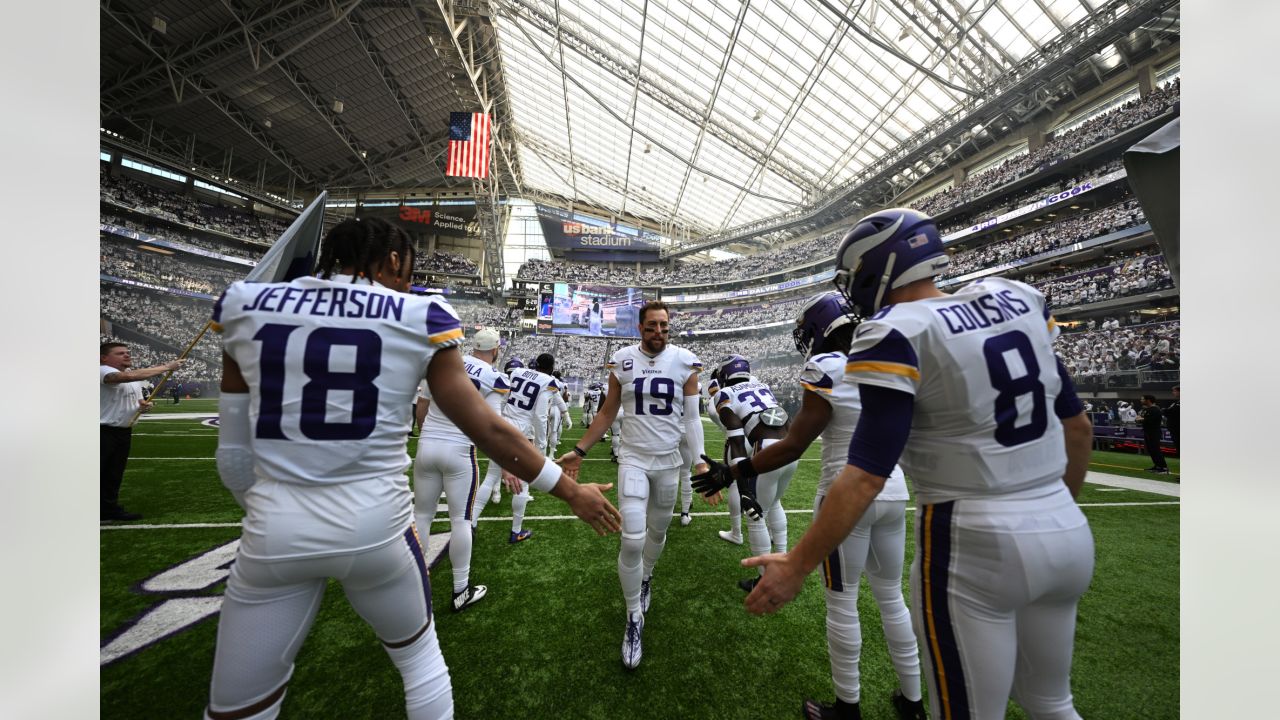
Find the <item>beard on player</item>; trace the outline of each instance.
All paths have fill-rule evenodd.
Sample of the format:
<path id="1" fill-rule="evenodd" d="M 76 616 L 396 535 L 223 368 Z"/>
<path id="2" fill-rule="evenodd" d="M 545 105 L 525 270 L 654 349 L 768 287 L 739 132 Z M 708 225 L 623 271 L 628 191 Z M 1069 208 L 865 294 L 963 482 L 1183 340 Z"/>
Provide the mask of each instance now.
<path id="1" fill-rule="evenodd" d="M 664 351 L 668 341 L 669 327 L 664 321 L 660 325 L 656 324 L 652 327 L 641 326 L 641 332 L 642 338 L 641 345 L 643 350 L 651 356 L 655 356 Z"/>

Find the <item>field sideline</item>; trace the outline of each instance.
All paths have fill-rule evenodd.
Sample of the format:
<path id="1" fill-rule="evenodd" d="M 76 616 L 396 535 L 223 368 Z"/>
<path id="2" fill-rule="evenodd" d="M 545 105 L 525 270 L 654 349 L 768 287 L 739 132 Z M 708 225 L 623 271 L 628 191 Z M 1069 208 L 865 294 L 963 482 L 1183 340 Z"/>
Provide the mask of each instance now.
<path id="1" fill-rule="evenodd" d="M 447 555 L 433 571 L 439 635 L 451 672 L 458 718 L 796 718 L 803 697 L 832 698 L 826 655 L 821 579 L 815 574 L 795 602 L 775 617 L 747 616 L 734 581 L 749 574 L 736 564 L 748 550 L 719 541 L 714 531 L 728 527 L 722 510 L 695 498 L 695 520 L 686 528 L 674 520 L 654 577 L 654 598 L 645 629 L 645 660 L 637 672 L 625 672 L 618 659 L 624 616 L 616 572 L 618 537 L 598 538 L 582 524 L 565 520 L 566 505 L 542 494 L 527 508 L 532 540 L 512 547 L 506 543 L 509 495 L 481 519 L 472 565 L 472 582 L 490 585 L 488 598 L 460 615 L 448 611 L 450 576 Z M 102 718 L 198 718 L 207 697 L 221 581 L 238 533 L 239 510 L 215 477 L 216 429 L 169 413 L 216 412 L 216 400 L 158 404 L 156 416 L 139 424 L 121 500 L 146 519 L 100 532 L 100 631 L 104 648 L 125 632 L 155 629 L 154 642 L 100 668 Z M 1081 604 L 1073 679 L 1077 707 L 1085 718 L 1177 718 L 1179 709 L 1178 558 L 1179 514 L 1176 496 L 1089 483 L 1080 497 L 1098 544 L 1094 582 Z M 404 718 L 399 675 L 336 587 L 331 587 L 297 663 L 282 717 Z M 887 695 L 895 685 L 874 604 L 864 583 L 859 602 L 863 621 L 862 706 L 867 717 L 892 717 Z M 809 449 L 784 500 L 793 544 L 807 526 L 818 470 L 817 447 Z M 1146 457 L 1096 452 L 1091 471 L 1155 480 L 1143 471 Z M 584 467 L 584 480 L 611 483 L 617 474 L 602 443 Z M 173 633 L 176 619 L 204 611 L 203 619 Z M 708 427 L 707 448 L 718 449 L 724 436 Z M 562 450 L 582 432 L 576 426 L 562 439 Z M 1026 717 L 1012 705 L 1009 717 Z"/>

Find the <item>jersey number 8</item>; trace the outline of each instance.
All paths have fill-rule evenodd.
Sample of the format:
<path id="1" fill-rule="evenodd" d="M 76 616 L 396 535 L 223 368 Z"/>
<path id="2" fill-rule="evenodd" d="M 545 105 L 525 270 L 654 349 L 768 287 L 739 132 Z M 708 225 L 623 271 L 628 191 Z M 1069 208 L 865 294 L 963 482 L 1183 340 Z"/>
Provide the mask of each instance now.
<path id="1" fill-rule="evenodd" d="M 1045 387 L 1039 379 L 1041 370 L 1028 336 L 1020 331 L 1011 331 L 990 338 L 982 345 L 990 383 L 998 392 L 994 405 L 996 424 L 995 439 L 1003 446 L 1010 447 L 1033 441 L 1042 437 L 1048 425 Z M 1017 400 L 1028 393 L 1031 397 L 1031 410 L 1029 422 L 1018 424 L 1021 414 Z M 1006 354 L 1011 352 L 1017 354 L 1026 373 L 1014 378 Z"/>

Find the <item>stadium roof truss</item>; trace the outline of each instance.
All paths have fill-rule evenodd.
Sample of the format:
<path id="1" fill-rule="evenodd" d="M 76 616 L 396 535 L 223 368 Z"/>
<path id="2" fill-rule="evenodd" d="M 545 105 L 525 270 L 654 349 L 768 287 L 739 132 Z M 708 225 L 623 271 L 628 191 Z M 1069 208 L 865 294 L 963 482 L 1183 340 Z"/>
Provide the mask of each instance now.
<path id="1" fill-rule="evenodd" d="M 983 95 L 994 81 L 1094 11 L 1091 0 L 561 0 L 489 0 L 517 129 L 517 144 L 526 185 L 572 196 L 577 201 L 646 217 L 700 236 L 786 213 L 827 194 L 929 126 L 946 119 L 965 99 Z"/>
<path id="2" fill-rule="evenodd" d="M 1018 125 L 1074 92 L 1078 82 L 1098 84 L 1109 69 L 1098 65 L 1103 50 L 1123 61 L 1176 35 L 1177 0 L 220 0 L 101 0 L 100 105 L 103 126 L 128 147 L 256 189 L 349 191 L 437 189 L 473 193 L 492 209 L 501 197 L 521 197 L 604 212 L 660 229 L 674 241 L 666 253 L 681 256 L 726 243 L 769 245 L 827 225 L 861 206 L 897 197 L 914 183 L 993 140 L 980 126 Z M 459 110 L 492 112 L 495 142 L 493 178 L 481 184 L 444 176 L 448 114 Z M 483 224 L 490 233 L 503 225 L 497 211 Z M 1136 51 L 1132 37 L 1149 38 Z"/>

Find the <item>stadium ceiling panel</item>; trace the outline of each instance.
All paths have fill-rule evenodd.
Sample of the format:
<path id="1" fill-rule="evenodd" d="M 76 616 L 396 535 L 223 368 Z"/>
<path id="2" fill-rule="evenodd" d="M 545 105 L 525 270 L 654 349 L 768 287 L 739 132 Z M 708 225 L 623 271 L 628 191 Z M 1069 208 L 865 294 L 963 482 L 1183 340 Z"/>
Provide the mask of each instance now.
<path id="1" fill-rule="evenodd" d="M 645 216 L 667 226 L 704 234 L 779 214 L 828 193 L 924 127 L 941 120 L 1028 54 L 1064 33 L 1092 10 L 1088 0 L 811 0 L 489 0 L 518 138 L 536 138 L 542 151 L 516 140 L 527 186 L 619 212 Z M 605 187 L 582 171 L 585 166 L 614 181 Z"/>

